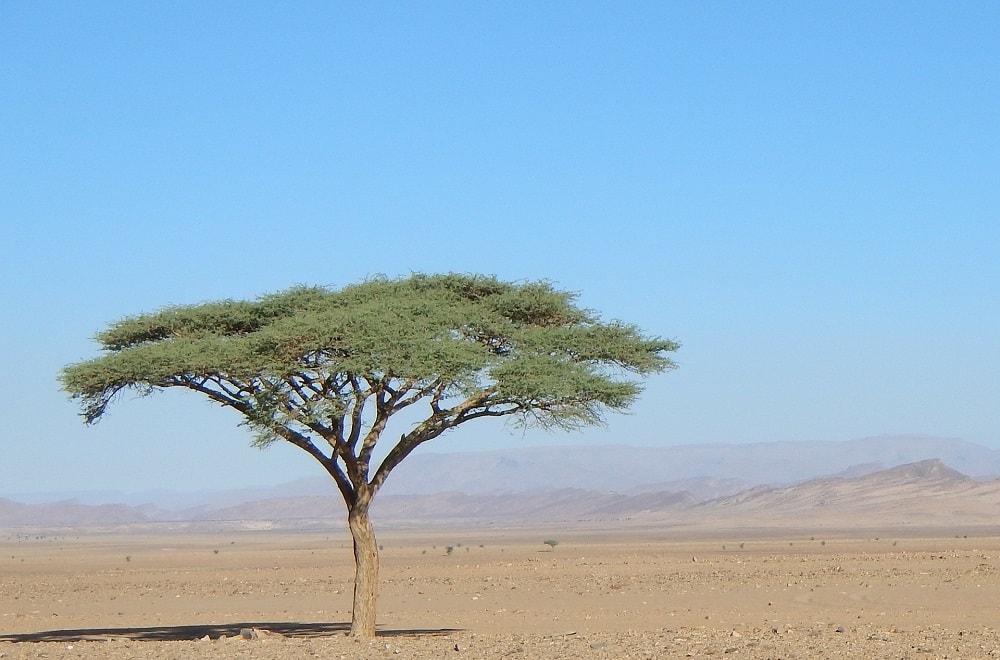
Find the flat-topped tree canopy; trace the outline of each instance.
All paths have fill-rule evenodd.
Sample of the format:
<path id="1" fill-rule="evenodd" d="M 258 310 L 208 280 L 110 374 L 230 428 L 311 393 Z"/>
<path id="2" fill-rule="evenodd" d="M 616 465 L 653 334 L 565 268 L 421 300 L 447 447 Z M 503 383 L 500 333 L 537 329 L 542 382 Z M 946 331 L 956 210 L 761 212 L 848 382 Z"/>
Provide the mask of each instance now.
<path id="1" fill-rule="evenodd" d="M 602 422 L 606 411 L 625 411 L 642 389 L 635 378 L 676 367 L 666 354 L 679 348 L 673 340 L 644 337 L 634 325 L 601 321 L 594 312 L 575 306 L 575 294 L 558 290 L 547 281 L 505 282 L 489 275 L 414 275 L 402 279 L 375 278 L 338 289 L 299 286 L 252 301 L 224 301 L 172 307 L 115 322 L 96 337 L 105 354 L 64 368 L 62 385 L 80 404 L 87 423 L 96 423 L 119 394 L 130 389 L 143 393 L 171 387 L 191 389 L 241 413 L 261 447 L 280 438 L 302 448 L 320 462 L 334 479 L 347 504 L 361 574 L 359 543 L 371 554 L 373 539 L 366 508 L 392 469 L 416 447 L 465 422 L 482 417 L 508 417 L 522 424 L 571 429 Z M 394 413 L 423 409 L 420 420 L 400 436 L 375 471 L 369 469 L 374 448 Z M 374 633 L 373 613 L 359 630 Z"/>
<path id="2" fill-rule="evenodd" d="M 383 404 L 415 403 L 414 397 L 428 400 L 437 428 L 461 417 L 511 415 L 543 426 L 572 427 L 601 421 L 602 409 L 625 410 L 640 390 L 638 383 L 620 378 L 623 372 L 646 374 L 675 366 L 663 354 L 678 347 L 673 341 L 643 338 L 633 325 L 600 322 L 594 313 L 574 306 L 574 294 L 556 290 L 547 282 L 507 283 L 491 277 L 454 275 L 415 275 L 405 279 L 373 279 L 337 290 L 300 286 L 253 301 L 225 301 L 173 307 L 119 321 L 96 336 L 106 355 L 65 368 L 63 385 L 82 405 L 87 422 L 97 422 L 119 391 L 187 387 L 243 412 L 261 444 L 281 437 L 280 426 L 329 439 L 337 436 L 338 421 L 364 402 L 358 395 L 383 396 Z M 460 401 L 461 411 L 446 407 Z"/>

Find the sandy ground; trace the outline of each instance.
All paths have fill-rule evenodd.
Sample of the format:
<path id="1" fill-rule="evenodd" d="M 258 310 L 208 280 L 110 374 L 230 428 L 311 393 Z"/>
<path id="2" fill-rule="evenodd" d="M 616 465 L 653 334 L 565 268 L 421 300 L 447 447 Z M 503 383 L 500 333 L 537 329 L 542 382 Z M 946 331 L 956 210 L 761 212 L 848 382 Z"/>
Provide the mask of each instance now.
<path id="1" fill-rule="evenodd" d="M 514 658 L 983 658 L 1000 656 L 1000 537 L 933 537 L 911 529 L 907 535 L 858 538 L 734 534 L 711 540 L 677 540 L 650 530 L 455 530 L 430 533 L 383 532 L 379 638 L 356 642 L 342 633 L 349 624 L 353 567 L 349 541 L 340 533 L 235 532 L 211 535 L 123 534 L 0 535 L 0 658 Z M 559 541 L 553 549 L 542 541 Z"/>

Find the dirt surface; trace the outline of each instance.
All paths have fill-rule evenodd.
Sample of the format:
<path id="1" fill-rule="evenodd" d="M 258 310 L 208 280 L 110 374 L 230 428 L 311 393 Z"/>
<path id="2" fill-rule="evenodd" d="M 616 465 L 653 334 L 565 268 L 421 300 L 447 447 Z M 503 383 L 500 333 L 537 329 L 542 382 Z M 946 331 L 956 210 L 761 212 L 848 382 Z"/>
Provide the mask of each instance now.
<path id="1" fill-rule="evenodd" d="M 349 540 L 339 533 L 235 532 L 210 535 L 128 534 L 5 534 L 0 541 L 0 658 L 516 658 L 959 658 L 1000 657 L 1000 537 L 940 537 L 910 529 L 906 535 L 857 538 L 732 533 L 712 540 L 678 540 L 652 530 L 620 529 L 601 532 L 567 529 L 452 531 L 429 533 L 383 532 L 379 638 L 359 642 L 344 635 L 350 616 L 353 567 Z"/>

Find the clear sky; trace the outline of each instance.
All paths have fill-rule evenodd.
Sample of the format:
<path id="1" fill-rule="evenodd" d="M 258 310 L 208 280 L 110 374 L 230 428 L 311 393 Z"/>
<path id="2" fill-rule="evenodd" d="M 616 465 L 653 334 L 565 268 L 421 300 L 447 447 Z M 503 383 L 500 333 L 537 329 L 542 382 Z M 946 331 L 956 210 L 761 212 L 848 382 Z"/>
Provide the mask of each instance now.
<path id="1" fill-rule="evenodd" d="M 321 473 L 291 447 L 252 450 L 238 419 L 189 393 L 121 400 L 102 423 L 86 428 L 56 381 L 62 365 L 98 355 L 92 335 L 111 320 L 173 304 L 252 297 L 300 283 L 340 286 L 378 273 L 477 272 L 513 279 L 550 279 L 602 314 L 682 342 L 678 371 L 652 379 L 633 415 L 611 419 L 608 427 L 576 434 L 510 433 L 498 426 L 471 425 L 426 447 L 437 451 L 567 443 L 669 444 L 850 439 L 909 432 L 955 437 L 1000 449 L 1000 2 L 395 2 L 391 3 L 67 2 L 13 0 L 0 3 L 0 328 L 0 445 L 0 495 L 44 490 L 184 488 L 271 484 Z"/>

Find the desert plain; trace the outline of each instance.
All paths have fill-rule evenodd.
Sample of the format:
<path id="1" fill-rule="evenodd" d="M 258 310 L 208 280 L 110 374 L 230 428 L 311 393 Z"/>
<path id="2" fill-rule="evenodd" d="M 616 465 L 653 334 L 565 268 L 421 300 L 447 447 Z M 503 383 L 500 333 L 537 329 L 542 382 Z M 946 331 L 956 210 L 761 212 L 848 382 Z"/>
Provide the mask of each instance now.
<path id="1" fill-rule="evenodd" d="M 1000 538 L 993 529 L 975 528 L 954 533 L 914 527 L 814 533 L 785 529 L 700 528 L 693 532 L 622 522 L 604 525 L 488 526 L 382 530 L 378 638 L 357 641 L 344 634 L 350 622 L 353 564 L 349 536 L 338 530 L 222 530 L 209 533 L 162 529 L 87 531 L 3 532 L 0 545 L 0 658 L 545 658 L 984 658 L 1000 656 Z"/>

